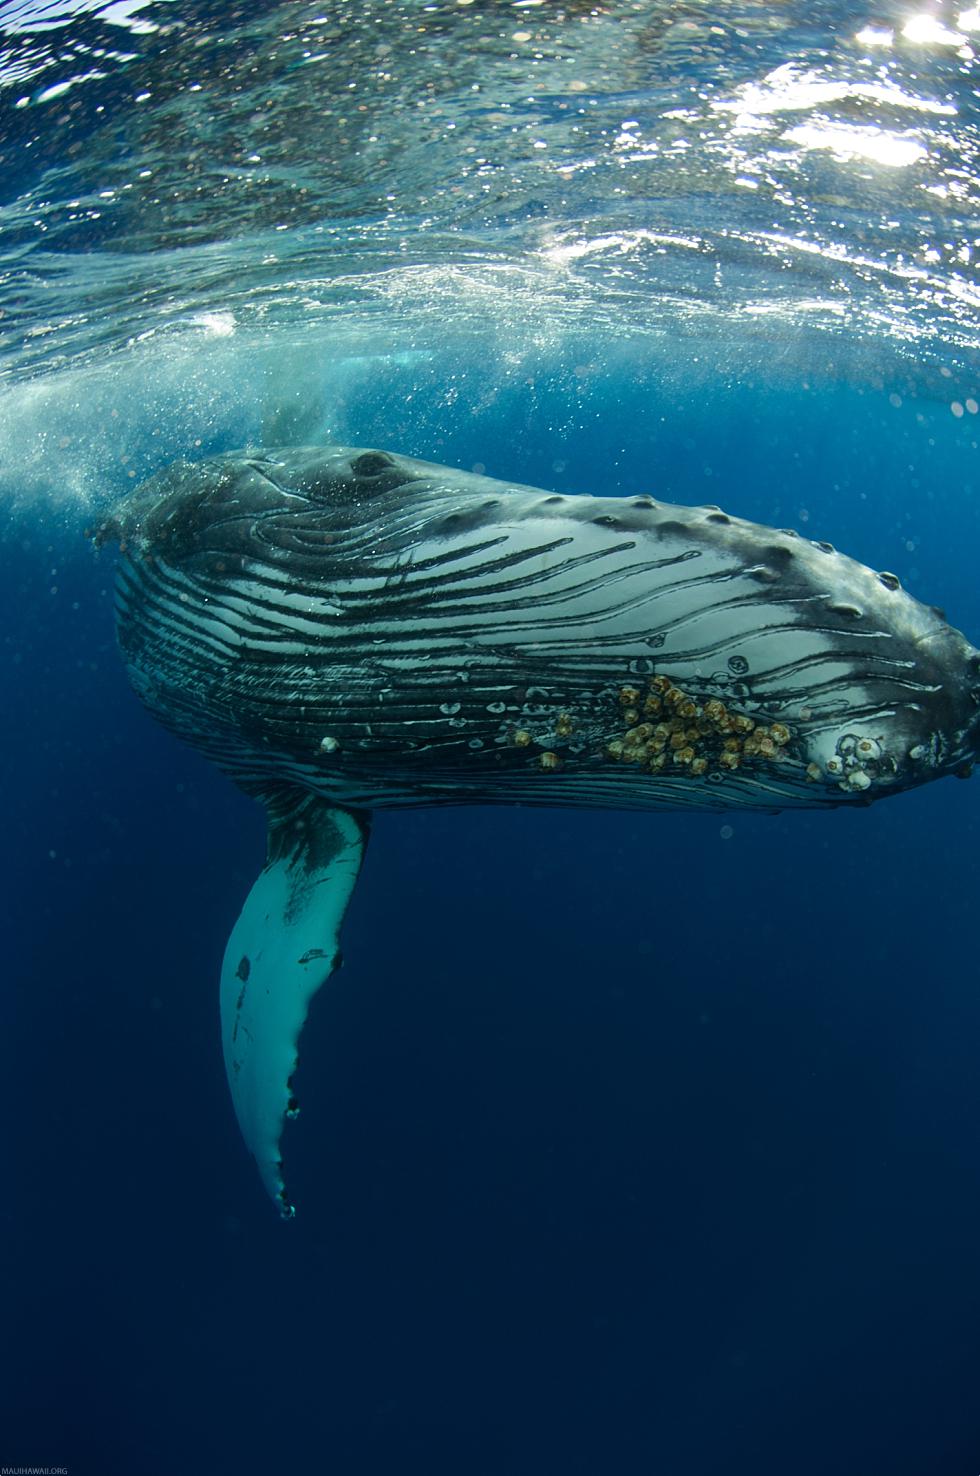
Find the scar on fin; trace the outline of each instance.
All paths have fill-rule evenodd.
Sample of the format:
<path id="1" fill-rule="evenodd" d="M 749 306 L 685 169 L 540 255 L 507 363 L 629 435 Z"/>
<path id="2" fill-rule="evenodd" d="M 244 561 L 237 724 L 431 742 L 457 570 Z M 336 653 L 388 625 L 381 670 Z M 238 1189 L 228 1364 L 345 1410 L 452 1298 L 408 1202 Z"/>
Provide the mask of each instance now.
<path id="1" fill-rule="evenodd" d="M 299 965 L 306 964 L 314 960 L 327 957 L 326 951 L 319 948 L 311 948 L 304 953 L 298 960 Z"/>
<path id="2" fill-rule="evenodd" d="M 236 977 L 243 981 L 247 981 L 249 977 L 251 969 L 250 960 L 247 955 L 243 955 L 236 969 Z"/>
<path id="3" fill-rule="evenodd" d="M 232 1043 L 236 1043 L 241 1023 L 241 1014 L 247 990 L 247 984 L 243 982 L 242 987 L 238 995 L 235 1006 L 235 1018 L 232 1033 Z M 236 1062 L 235 1070 L 236 1074 L 239 1068 Z"/>

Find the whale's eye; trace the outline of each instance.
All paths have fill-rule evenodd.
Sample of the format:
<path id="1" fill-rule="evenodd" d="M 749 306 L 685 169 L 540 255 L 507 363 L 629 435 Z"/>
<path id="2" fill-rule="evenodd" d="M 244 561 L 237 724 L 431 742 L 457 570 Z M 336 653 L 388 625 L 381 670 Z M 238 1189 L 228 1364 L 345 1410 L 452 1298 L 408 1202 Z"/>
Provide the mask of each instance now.
<path id="1" fill-rule="evenodd" d="M 357 477 L 370 478 L 376 477 L 393 468 L 394 464 L 392 458 L 381 452 L 366 452 L 355 459 L 351 465 L 351 470 Z"/>

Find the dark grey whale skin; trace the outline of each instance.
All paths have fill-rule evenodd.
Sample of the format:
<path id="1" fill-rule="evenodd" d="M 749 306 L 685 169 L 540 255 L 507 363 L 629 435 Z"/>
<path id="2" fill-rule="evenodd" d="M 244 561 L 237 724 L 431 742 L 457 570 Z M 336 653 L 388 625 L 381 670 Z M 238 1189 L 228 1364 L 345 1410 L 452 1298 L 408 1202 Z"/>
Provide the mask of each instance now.
<path id="1" fill-rule="evenodd" d="M 874 572 L 821 543 L 737 519 L 713 507 L 677 507 L 646 497 L 560 496 L 372 449 L 328 447 L 246 451 L 171 467 L 132 493 L 101 531 L 123 542 L 118 585 L 119 639 L 132 684 L 153 713 L 252 791 L 269 797 L 282 783 L 353 809 L 424 804 L 510 802 L 635 808 L 758 808 L 864 803 L 947 774 L 966 774 L 977 749 L 980 655 L 937 611 L 904 593 L 894 576 Z M 703 715 L 707 703 L 786 740 L 773 753 L 740 751 L 736 768 L 720 763 L 722 729 L 698 736 L 695 764 L 675 761 L 671 743 L 658 770 L 655 735 L 628 736 L 675 714 L 646 712 L 652 682 L 674 688 Z"/>

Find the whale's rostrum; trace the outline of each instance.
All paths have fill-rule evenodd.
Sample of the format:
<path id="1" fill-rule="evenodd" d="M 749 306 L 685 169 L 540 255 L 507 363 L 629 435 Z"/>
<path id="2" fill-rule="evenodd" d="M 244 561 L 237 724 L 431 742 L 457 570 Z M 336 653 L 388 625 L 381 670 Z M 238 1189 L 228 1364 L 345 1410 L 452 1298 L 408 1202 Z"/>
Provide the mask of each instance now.
<path id="1" fill-rule="evenodd" d="M 375 450 L 332 447 L 240 452 L 170 467 L 128 495 L 100 532 L 122 542 L 117 591 L 119 641 L 131 682 L 150 711 L 267 806 L 268 857 L 228 941 L 220 984 L 225 1061 L 241 1131 L 282 1214 L 292 1215 L 281 1173 L 280 1130 L 291 1112 L 298 1039 L 312 996 L 335 968 L 342 918 L 359 870 L 374 807 L 496 802 L 643 809 L 744 809 L 860 805 L 948 774 L 968 774 L 976 753 L 980 720 L 980 655 L 937 611 L 907 595 L 897 580 L 793 533 L 744 522 L 713 507 L 673 507 L 649 497 L 561 496 Z"/>

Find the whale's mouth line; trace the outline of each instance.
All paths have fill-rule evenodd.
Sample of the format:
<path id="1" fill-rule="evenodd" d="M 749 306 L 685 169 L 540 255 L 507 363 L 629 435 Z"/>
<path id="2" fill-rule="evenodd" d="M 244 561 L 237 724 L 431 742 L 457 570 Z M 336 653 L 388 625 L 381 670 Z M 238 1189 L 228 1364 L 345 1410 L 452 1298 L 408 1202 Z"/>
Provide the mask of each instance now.
<path id="1" fill-rule="evenodd" d="M 917 648 L 929 646 L 938 642 L 947 641 L 955 634 L 951 626 L 945 625 L 938 629 L 924 632 L 913 638 L 914 644 Z"/>

